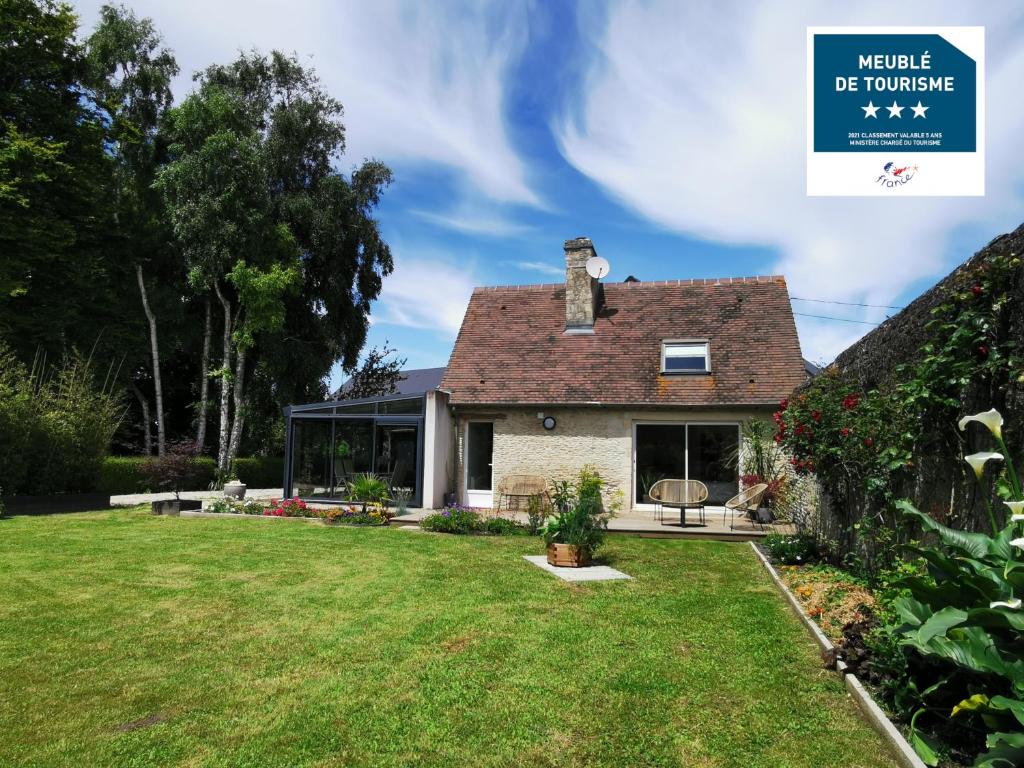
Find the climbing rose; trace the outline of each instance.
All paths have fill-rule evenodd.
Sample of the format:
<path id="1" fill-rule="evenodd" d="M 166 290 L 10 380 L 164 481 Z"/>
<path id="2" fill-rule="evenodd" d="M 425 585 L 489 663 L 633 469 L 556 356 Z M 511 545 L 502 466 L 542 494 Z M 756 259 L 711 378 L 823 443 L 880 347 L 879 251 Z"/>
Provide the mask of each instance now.
<path id="1" fill-rule="evenodd" d="M 978 297 L 982 295 L 983 291 L 982 287 L 976 283 L 971 289 L 974 296 Z"/>
<path id="2" fill-rule="evenodd" d="M 819 410 L 816 410 L 811 413 L 813 420 L 820 422 L 822 417 L 822 414 Z"/>
<path id="3" fill-rule="evenodd" d="M 842 402 L 842 407 L 847 410 L 851 410 L 857 407 L 859 403 L 860 397 L 858 394 L 852 394 L 845 397 Z"/>
<path id="4" fill-rule="evenodd" d="M 850 436 L 851 430 L 849 427 L 844 427 L 840 429 L 840 434 L 844 437 Z"/>
<path id="5" fill-rule="evenodd" d="M 864 445 L 868 447 L 874 446 L 873 445 L 873 438 L 869 437 L 868 437 L 864 439 Z"/>

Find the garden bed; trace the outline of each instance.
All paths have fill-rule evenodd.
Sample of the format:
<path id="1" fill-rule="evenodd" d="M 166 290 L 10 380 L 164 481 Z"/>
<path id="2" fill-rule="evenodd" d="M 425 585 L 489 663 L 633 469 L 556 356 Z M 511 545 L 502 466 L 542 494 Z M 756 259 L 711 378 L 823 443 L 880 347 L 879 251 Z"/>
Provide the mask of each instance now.
<path id="1" fill-rule="evenodd" d="M 310 522 L 328 525 L 387 526 L 394 514 L 381 503 L 369 503 L 359 502 L 320 508 L 313 507 L 297 498 L 280 500 L 272 499 L 267 502 L 256 500 L 243 501 L 226 498 L 215 500 L 201 511 L 182 512 L 180 516 L 195 517 L 270 518 Z"/>
<path id="2" fill-rule="evenodd" d="M 865 686 L 838 655 L 835 643 L 842 639 L 842 627 L 860 620 L 862 607 L 875 605 L 874 596 L 859 584 L 845 581 L 837 576 L 825 577 L 813 571 L 801 574 L 800 569 L 808 566 L 782 566 L 777 570 L 761 547 L 751 541 L 751 546 L 777 586 L 821 648 L 823 661 L 843 676 L 847 689 L 869 721 L 895 750 L 901 764 L 906 768 L 927 768 L 899 728 L 895 725 Z M 837 622 L 846 620 L 836 631 Z M 811 605 L 811 611 L 805 610 L 805 605 Z"/>

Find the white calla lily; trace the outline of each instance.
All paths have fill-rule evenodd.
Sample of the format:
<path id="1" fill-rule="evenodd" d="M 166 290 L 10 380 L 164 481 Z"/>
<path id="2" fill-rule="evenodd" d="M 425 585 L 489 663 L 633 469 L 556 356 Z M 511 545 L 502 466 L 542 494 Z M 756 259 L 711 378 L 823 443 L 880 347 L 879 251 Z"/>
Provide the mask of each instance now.
<path id="1" fill-rule="evenodd" d="M 1002 454 L 995 452 L 981 452 L 969 455 L 963 458 L 973 469 L 978 479 L 982 477 L 985 463 L 991 460 L 995 460 L 1000 461 L 1004 458 Z"/>
<path id="2" fill-rule="evenodd" d="M 999 412 L 993 408 L 986 412 L 964 417 L 959 421 L 959 430 L 964 431 L 968 422 L 978 422 L 984 424 L 997 439 L 1002 439 L 1001 428 L 1003 424 L 1003 418 Z"/>
<path id="3" fill-rule="evenodd" d="M 1010 541 L 1010 544 L 1024 550 L 1024 537 L 1020 537 Z"/>
<path id="4" fill-rule="evenodd" d="M 1011 598 L 1006 601 L 996 601 L 990 603 L 990 609 L 994 609 L 1002 607 L 1014 610 L 1020 609 L 1023 601 L 1019 598 Z"/>
<path id="5" fill-rule="evenodd" d="M 1024 501 L 1014 501 L 1010 502 L 1003 502 L 1009 508 L 1012 516 L 1011 519 L 1013 523 L 1024 522 Z"/>

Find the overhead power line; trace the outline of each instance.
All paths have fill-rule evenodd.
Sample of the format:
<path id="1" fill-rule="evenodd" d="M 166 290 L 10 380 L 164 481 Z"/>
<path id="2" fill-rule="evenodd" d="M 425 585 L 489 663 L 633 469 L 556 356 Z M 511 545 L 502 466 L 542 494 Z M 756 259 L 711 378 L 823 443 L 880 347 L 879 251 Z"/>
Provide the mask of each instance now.
<path id="1" fill-rule="evenodd" d="M 880 305 L 852 302 L 848 302 L 832 300 L 813 299 L 807 298 L 791 297 L 791 300 L 796 301 L 833 304 L 848 306 L 864 307 L 871 308 L 898 309 L 903 309 L 903 306 L 887 305 Z"/>
<path id="2" fill-rule="evenodd" d="M 875 326 L 881 325 L 879 323 L 830 316 L 826 316 L 814 314 L 810 314 L 798 312 L 792 313 L 795 315 L 813 318 L 837 321 Z"/>

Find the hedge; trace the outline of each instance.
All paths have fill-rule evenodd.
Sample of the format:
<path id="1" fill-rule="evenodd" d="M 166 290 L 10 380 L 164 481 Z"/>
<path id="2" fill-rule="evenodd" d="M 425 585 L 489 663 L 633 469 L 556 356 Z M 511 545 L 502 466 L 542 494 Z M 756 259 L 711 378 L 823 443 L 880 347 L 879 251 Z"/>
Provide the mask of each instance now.
<path id="1" fill-rule="evenodd" d="M 104 459 L 100 468 L 98 490 L 113 495 L 129 494 L 150 492 L 149 483 L 143 471 L 143 466 L 150 457 L 142 456 L 109 456 Z M 250 488 L 280 488 L 283 476 L 283 457 L 249 457 L 235 459 L 233 466 L 238 478 Z M 207 490 L 216 475 L 216 462 L 212 458 L 203 456 L 198 459 L 200 477 L 193 490 Z"/>
<path id="2" fill-rule="evenodd" d="M 236 458 L 233 463 L 233 469 L 239 480 L 249 488 L 280 488 L 283 482 L 284 462 L 283 457 L 264 457 Z"/>
<path id="3" fill-rule="evenodd" d="M 143 467 L 150 457 L 144 456 L 109 456 L 104 459 L 100 469 L 98 484 L 99 491 L 113 495 L 144 493 L 150 492 L 149 482 L 143 471 Z M 194 490 L 206 490 L 213 481 L 216 473 L 216 463 L 212 458 L 203 456 L 197 459 L 199 477 Z"/>

